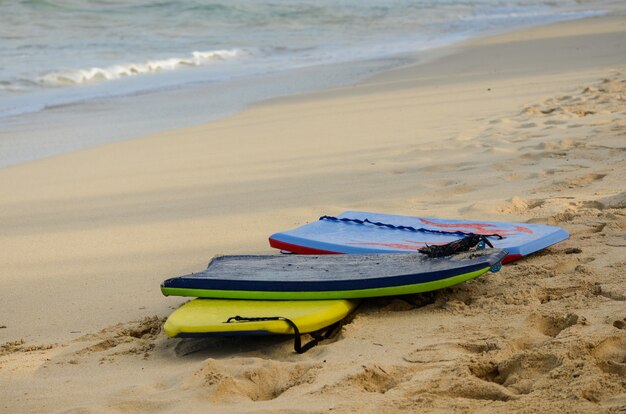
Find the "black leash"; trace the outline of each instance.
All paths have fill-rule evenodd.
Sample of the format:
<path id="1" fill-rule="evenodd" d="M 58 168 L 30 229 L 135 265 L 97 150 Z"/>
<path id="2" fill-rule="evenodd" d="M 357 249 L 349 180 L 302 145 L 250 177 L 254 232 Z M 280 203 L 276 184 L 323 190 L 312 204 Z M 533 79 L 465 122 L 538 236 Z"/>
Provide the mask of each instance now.
<path id="1" fill-rule="evenodd" d="M 324 215 L 319 218 L 319 220 L 324 220 L 336 222 L 353 223 L 362 225 L 369 224 L 383 228 L 406 231 L 446 235 L 469 236 L 475 235 L 475 233 L 470 232 L 437 230 L 425 228 L 417 228 L 410 226 L 396 225 L 385 223 L 372 221 L 366 218 L 364 220 L 348 218 L 341 218 Z M 496 234 L 482 235 L 485 237 L 496 237 L 503 240 L 503 236 Z"/>
<path id="2" fill-rule="evenodd" d="M 278 320 L 286 322 L 294 331 L 294 349 L 298 354 L 302 354 L 318 344 L 320 340 L 328 339 L 339 324 L 339 322 L 333 324 L 321 331 L 310 333 L 313 338 L 311 341 L 302 346 L 300 331 L 295 323 L 288 318 L 276 316 L 277 317 L 249 317 L 236 316 L 232 317 L 229 317 L 225 323 L 240 322 L 271 321 Z"/>

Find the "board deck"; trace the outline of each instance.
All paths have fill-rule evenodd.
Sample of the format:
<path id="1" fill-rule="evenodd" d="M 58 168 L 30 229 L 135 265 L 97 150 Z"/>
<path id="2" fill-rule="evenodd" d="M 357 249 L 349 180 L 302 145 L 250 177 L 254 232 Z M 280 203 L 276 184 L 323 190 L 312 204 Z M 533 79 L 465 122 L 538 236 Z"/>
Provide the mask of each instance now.
<path id="1" fill-rule="evenodd" d="M 504 238 L 499 240 L 495 237 L 488 238 L 494 247 L 508 250 L 508 255 L 503 262 L 509 262 L 538 251 L 568 238 L 569 234 L 564 229 L 554 226 L 525 223 L 445 219 L 393 215 L 367 212 L 347 211 L 336 217 L 340 221 L 323 219 L 286 231 L 275 233 L 269 237 L 270 245 L 278 249 L 300 254 L 335 254 L 340 253 L 357 254 L 388 253 L 414 251 L 427 245 L 447 244 L 464 236 L 457 234 L 446 234 L 441 232 L 460 232 L 486 235 L 499 234 Z M 385 225 L 377 225 L 370 223 L 359 224 L 351 221 L 341 221 L 341 219 L 354 219 L 362 221 L 366 219 L 374 223 L 382 223 Z M 411 227 L 419 231 L 409 231 L 406 227 Z M 402 225 L 406 229 L 397 229 Z"/>
<path id="2" fill-rule="evenodd" d="M 160 287 L 164 295 L 235 299 L 274 300 L 301 300 L 346 299 L 407 294 L 436 290 L 455 285 L 483 274 L 500 263 L 507 253 L 500 249 L 487 249 L 478 251 L 462 253 L 444 258 L 431 258 L 419 253 L 355 255 L 331 255 L 313 256 L 301 255 L 259 256 L 220 256 L 213 259 L 206 270 L 165 280 Z"/>
<path id="3" fill-rule="evenodd" d="M 290 335 L 295 333 L 290 324 L 282 320 L 233 321 L 227 322 L 231 318 L 238 316 L 244 318 L 265 318 L 278 317 L 290 319 L 298 328 L 300 333 L 308 333 L 318 331 L 339 322 L 355 309 L 359 302 L 355 300 L 282 301 L 236 300 L 206 299 L 195 299 L 180 307 L 169 316 L 164 326 L 164 330 L 169 337 L 264 335 L 277 334 Z"/>

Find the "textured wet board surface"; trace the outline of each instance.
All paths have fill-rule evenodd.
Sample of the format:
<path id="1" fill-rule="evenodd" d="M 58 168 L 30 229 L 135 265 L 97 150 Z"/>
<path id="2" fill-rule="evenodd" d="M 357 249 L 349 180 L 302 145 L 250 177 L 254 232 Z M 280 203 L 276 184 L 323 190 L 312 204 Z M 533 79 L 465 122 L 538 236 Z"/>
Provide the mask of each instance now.
<path id="1" fill-rule="evenodd" d="M 475 271 L 493 266 L 506 256 L 506 251 L 498 249 L 489 249 L 473 252 L 468 252 L 444 258 L 429 258 L 420 253 L 402 254 L 341 255 L 301 256 L 296 255 L 284 256 L 223 256 L 214 258 L 205 271 L 166 280 L 162 286 L 168 288 L 190 288 L 244 290 L 308 291 L 363 289 L 406 285 L 433 281 Z"/>

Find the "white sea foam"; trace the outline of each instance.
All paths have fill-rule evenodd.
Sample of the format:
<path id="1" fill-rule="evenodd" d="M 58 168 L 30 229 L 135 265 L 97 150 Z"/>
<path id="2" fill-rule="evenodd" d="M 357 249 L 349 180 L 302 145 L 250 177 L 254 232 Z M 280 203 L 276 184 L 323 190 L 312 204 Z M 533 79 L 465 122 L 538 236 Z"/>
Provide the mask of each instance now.
<path id="1" fill-rule="evenodd" d="M 192 52 L 191 56 L 183 58 L 176 57 L 172 58 L 157 60 L 153 60 L 141 63 L 135 63 L 112 65 L 104 68 L 94 67 L 86 69 L 76 69 L 49 73 L 41 77 L 37 82 L 46 86 L 60 86 L 76 84 L 91 83 L 122 78 L 144 74 L 171 71 L 185 67 L 196 67 L 205 65 L 212 62 L 236 59 L 245 53 L 240 49 L 232 49 L 230 50 L 198 51 Z"/>

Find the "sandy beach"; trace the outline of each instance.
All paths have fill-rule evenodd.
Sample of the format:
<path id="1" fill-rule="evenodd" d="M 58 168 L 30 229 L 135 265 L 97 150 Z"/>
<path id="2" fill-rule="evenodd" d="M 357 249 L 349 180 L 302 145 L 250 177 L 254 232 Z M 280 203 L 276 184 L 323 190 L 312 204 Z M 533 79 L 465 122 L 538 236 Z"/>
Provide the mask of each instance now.
<path id="1" fill-rule="evenodd" d="M 384 73 L 356 85 L 269 101 L 215 122 L 116 143 L 0 169 L 0 413 L 317 412 L 549 412 L 553 413 L 626 412 L 626 74 L 626 11 L 616 8 L 605 16 L 538 27 L 474 40 L 418 57 L 419 64 Z M 203 269 L 216 254 L 279 254 L 268 246 L 268 235 L 346 210 L 378 211 L 393 214 L 542 223 L 561 226 L 571 234 L 570 239 L 488 275 L 449 289 L 421 295 L 365 300 L 335 336 L 302 355 L 295 354 L 287 337 L 170 340 L 160 329 L 166 317 L 188 299 L 162 296 L 158 286 L 166 278 Z"/>

